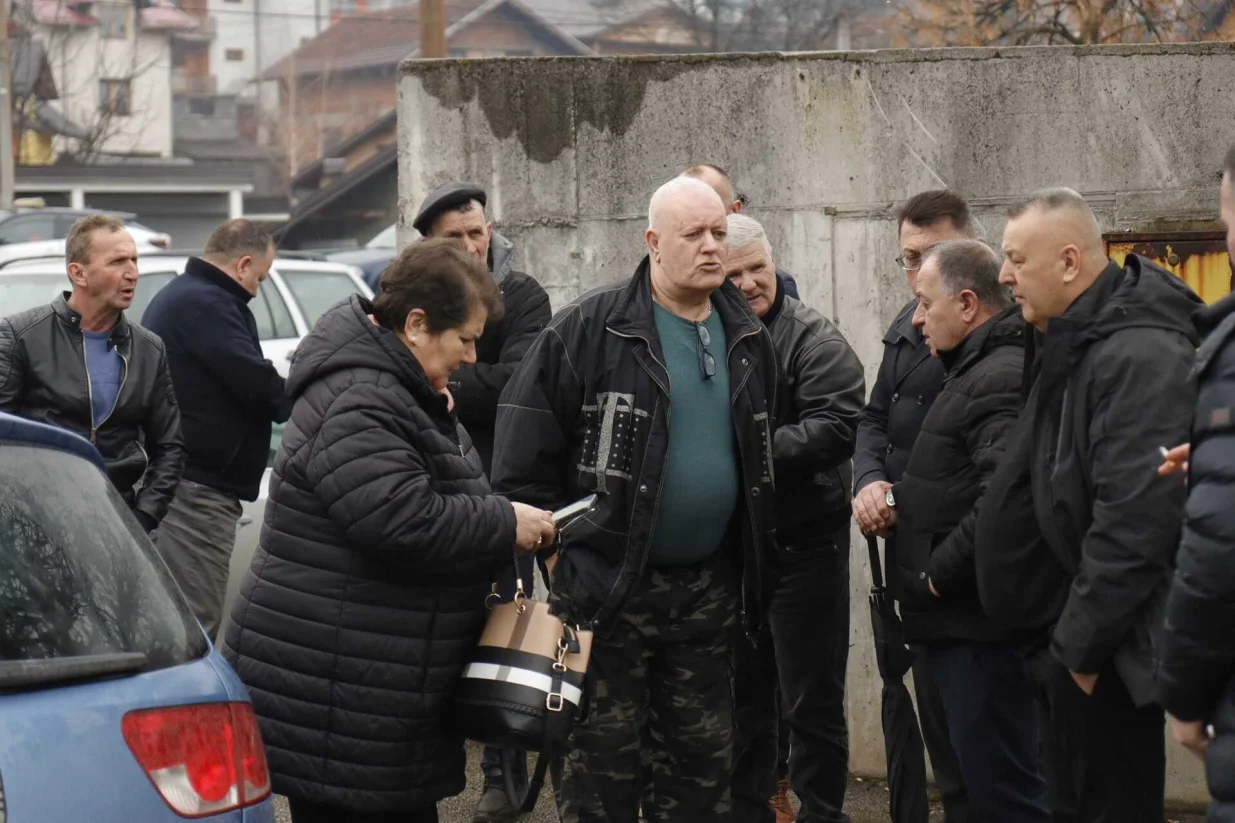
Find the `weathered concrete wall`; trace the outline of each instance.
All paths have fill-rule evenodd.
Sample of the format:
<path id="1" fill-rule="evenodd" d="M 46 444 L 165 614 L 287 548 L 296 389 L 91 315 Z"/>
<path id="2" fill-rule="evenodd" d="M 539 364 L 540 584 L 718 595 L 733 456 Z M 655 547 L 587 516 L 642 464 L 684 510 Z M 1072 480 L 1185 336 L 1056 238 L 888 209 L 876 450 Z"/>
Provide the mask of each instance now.
<path id="1" fill-rule="evenodd" d="M 558 308 L 592 286 L 628 276 L 641 257 L 646 205 L 654 189 L 689 163 L 708 161 L 728 168 L 768 230 L 780 265 L 796 273 L 805 301 L 835 318 L 875 378 L 885 326 L 910 295 L 893 258 L 898 251 L 892 204 L 919 190 L 949 185 L 969 195 L 988 238 L 998 244 L 1007 202 L 1042 186 L 1066 184 L 1089 196 L 1106 230 L 1207 225 L 1216 217 L 1217 171 L 1235 119 L 1235 48 L 1225 43 L 1174 47 L 1121 47 L 580 59 L 408 62 L 399 76 L 401 221 L 409 225 L 419 200 L 433 187 L 449 179 L 470 179 L 488 186 L 494 219 L 520 247 L 522 265 L 545 285 Z M 865 597 L 870 582 L 863 544 L 854 540 L 849 710 L 853 770 L 873 774 L 883 770 L 878 677 L 874 667 Z M 1172 746 L 1170 793 L 1176 799 L 1204 800 L 1203 780 L 1196 763 Z"/>

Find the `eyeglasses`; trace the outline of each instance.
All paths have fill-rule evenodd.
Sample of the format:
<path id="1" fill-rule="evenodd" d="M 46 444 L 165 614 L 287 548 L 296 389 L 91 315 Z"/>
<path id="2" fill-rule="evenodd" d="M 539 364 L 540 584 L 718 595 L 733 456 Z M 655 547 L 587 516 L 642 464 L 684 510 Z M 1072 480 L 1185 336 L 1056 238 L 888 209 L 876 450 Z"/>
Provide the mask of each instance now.
<path id="1" fill-rule="evenodd" d="M 697 349 L 701 371 L 704 380 L 709 380 L 716 376 L 716 361 L 708 348 L 711 342 L 709 332 L 703 321 L 694 323 L 697 334 L 697 341 L 699 345 Z"/>
<path id="2" fill-rule="evenodd" d="M 894 258 L 897 263 L 904 271 L 914 271 L 920 269 L 922 262 L 922 254 L 911 254 L 907 255 L 899 255 Z"/>

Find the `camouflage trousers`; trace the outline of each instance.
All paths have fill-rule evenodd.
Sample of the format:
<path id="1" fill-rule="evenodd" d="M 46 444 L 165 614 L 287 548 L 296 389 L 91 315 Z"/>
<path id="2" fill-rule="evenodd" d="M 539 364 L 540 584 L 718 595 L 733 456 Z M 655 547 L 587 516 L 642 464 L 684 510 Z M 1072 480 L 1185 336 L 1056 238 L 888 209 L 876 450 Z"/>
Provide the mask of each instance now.
<path id="1" fill-rule="evenodd" d="M 554 781 L 562 823 L 636 823 L 641 805 L 645 820 L 679 823 L 728 821 L 730 810 L 730 777 L 733 748 L 732 657 L 740 590 L 729 560 L 719 556 L 694 566 L 649 568 L 635 589 L 611 633 L 594 641 L 588 674 L 591 704 L 589 716 L 572 732 L 571 749 Z"/>

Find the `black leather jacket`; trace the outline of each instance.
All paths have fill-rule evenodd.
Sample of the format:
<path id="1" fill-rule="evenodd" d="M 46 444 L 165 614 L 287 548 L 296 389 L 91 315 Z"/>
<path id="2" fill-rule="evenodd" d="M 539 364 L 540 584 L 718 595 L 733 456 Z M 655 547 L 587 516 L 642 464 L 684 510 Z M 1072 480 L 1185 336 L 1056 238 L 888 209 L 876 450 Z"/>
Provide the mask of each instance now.
<path id="1" fill-rule="evenodd" d="M 49 305 L 32 309 L 0 320 L 0 410 L 63 428 L 92 440 L 103 457 L 113 484 L 149 529 L 162 519 L 179 484 L 186 457 L 180 429 L 180 416 L 162 340 L 147 330 L 121 317 L 108 339 L 125 361 L 122 383 L 114 409 L 97 430 L 93 426 L 93 415 L 79 314 L 70 308 L 64 294 Z M 138 494 L 133 491 L 140 480 L 142 487 Z"/>
<path id="2" fill-rule="evenodd" d="M 781 547 L 824 537 L 845 526 L 850 516 L 849 489 L 853 483 L 850 460 L 854 453 L 858 420 L 865 396 L 864 367 L 835 324 L 788 294 L 783 284 L 778 284 L 777 296 L 763 320 L 772 337 L 782 375 L 784 420 L 773 436 L 773 453 L 777 483 L 777 537 Z"/>
<path id="3" fill-rule="evenodd" d="M 603 633 L 611 629 L 632 588 L 643 573 L 655 528 L 668 448 L 670 385 L 655 324 L 648 261 L 646 257 L 632 280 L 592 291 L 559 312 L 533 345 L 504 389 L 498 409 L 492 479 L 494 491 L 521 502 L 553 509 L 595 493 L 599 496 L 598 509 L 563 532 L 550 602 L 555 612 Z M 767 567 L 776 540 L 771 435 L 777 421 L 778 371 L 771 336 L 728 280 L 713 295 L 713 303 L 726 328 L 734 434 L 739 446 L 741 481 L 745 489 L 729 534 L 743 573 L 742 611 L 748 633 L 757 632 L 772 579 Z"/>

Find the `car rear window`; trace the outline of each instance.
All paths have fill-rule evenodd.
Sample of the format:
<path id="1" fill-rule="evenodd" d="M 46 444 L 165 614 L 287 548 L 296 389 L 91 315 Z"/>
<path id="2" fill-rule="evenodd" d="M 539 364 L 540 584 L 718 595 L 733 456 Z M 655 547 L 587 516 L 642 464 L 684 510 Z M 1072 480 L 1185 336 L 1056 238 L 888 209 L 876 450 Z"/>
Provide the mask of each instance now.
<path id="1" fill-rule="evenodd" d="M 147 669 L 165 668 L 199 658 L 207 652 L 206 640 L 156 551 L 105 475 L 82 457 L 53 449 L 0 442 L 0 616 L 0 660 L 39 660 L 90 655 L 138 652 L 147 655 Z"/>
<path id="2" fill-rule="evenodd" d="M 66 274 L 48 273 L 22 273 L 0 274 L 0 316 L 6 316 L 50 303 L 62 292 L 70 289 L 71 285 Z M 125 315 L 138 323 L 154 296 L 176 276 L 175 272 L 151 272 L 139 276 L 138 286 L 132 303 Z"/>
<path id="3" fill-rule="evenodd" d="M 298 303 L 307 324 L 311 327 L 333 306 L 353 294 L 359 293 L 360 289 L 349 275 L 343 272 L 291 270 L 280 267 L 278 272 Z"/>

